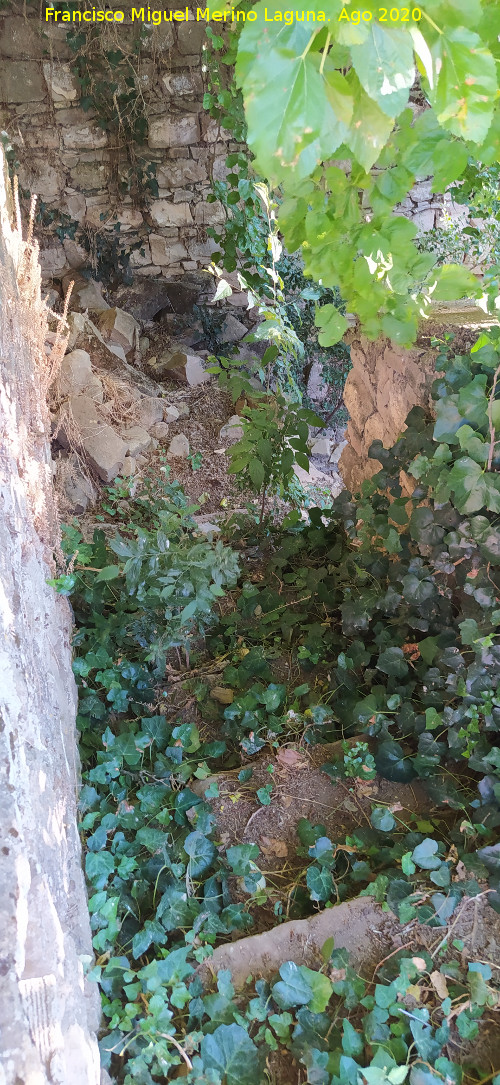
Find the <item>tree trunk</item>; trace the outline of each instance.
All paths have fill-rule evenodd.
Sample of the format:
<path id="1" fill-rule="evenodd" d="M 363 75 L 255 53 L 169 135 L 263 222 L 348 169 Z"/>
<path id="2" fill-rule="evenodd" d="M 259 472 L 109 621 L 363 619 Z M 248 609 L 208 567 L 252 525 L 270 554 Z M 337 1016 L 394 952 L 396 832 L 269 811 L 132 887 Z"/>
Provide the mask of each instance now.
<path id="1" fill-rule="evenodd" d="M 36 246 L 22 242 L 18 211 L 16 229 L 12 224 L 12 202 L 0 143 L 0 976 L 0 1082 L 4 1085 L 99 1085 L 100 1071 L 95 1031 L 99 1021 L 98 989 L 84 979 L 82 957 L 91 955 L 92 948 L 76 815 L 79 764 L 75 730 L 76 691 L 71 668 L 71 617 L 68 605 L 46 582 L 54 574 L 52 555 L 57 538 L 48 437 L 50 430 L 45 396 L 65 343 L 57 345 L 50 360 L 44 352 L 48 318 L 40 293 L 40 277 Z"/>

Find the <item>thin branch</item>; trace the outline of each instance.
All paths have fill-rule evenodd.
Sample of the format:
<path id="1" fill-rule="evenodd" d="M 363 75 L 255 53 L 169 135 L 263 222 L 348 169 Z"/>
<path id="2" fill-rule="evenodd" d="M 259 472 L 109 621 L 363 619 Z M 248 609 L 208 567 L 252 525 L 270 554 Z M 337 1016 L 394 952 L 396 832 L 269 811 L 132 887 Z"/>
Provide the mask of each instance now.
<path id="1" fill-rule="evenodd" d="M 498 379 L 500 375 L 500 364 L 496 370 L 494 375 L 492 388 L 488 403 L 488 416 L 490 439 L 490 445 L 487 466 L 488 471 L 491 471 L 492 465 L 496 441 L 495 427 L 493 421 L 492 413 Z"/>
<path id="2" fill-rule="evenodd" d="M 193 1064 L 184 1050 L 178 1042 L 175 1037 L 169 1034 L 159 1034 L 163 1038 L 172 1043 L 179 1053 L 183 1059 L 187 1066 L 189 1070 L 193 1070 Z"/>

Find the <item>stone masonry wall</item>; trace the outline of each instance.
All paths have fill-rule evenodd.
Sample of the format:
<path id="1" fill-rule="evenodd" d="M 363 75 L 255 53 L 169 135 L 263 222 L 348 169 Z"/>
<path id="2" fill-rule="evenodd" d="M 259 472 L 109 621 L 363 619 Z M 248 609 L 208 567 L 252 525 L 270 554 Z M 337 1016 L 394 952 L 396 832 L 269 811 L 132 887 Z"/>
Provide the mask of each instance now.
<path id="1" fill-rule="evenodd" d="M 477 338 L 481 327 L 492 323 L 491 317 L 473 303 L 463 302 L 439 303 L 434 307 L 429 321 L 422 324 L 416 345 L 410 349 L 404 349 L 384 339 L 369 341 L 354 328 L 346 334 L 346 340 L 350 343 L 352 368 L 348 376 L 344 392 L 344 402 L 350 415 L 346 435 L 348 443 L 343 452 L 339 464 L 340 471 L 347 488 L 354 492 L 381 467 L 380 461 L 369 458 L 369 450 L 373 441 L 380 440 L 385 448 L 391 448 L 405 427 L 405 420 L 412 407 L 418 405 L 428 409 L 431 405 L 431 386 L 436 377 L 435 367 L 436 349 L 431 346 L 431 337 L 442 338 L 446 332 L 454 333 L 457 352 L 469 348 Z"/>
<path id="2" fill-rule="evenodd" d="M 214 246 L 206 237 L 206 226 L 225 220 L 221 204 L 205 202 L 210 190 L 209 178 L 224 179 L 226 155 L 238 146 L 203 110 L 202 44 L 206 35 L 206 22 L 187 21 L 152 25 L 130 20 L 131 0 L 114 0 L 105 6 L 125 11 L 125 22 L 105 24 L 100 41 L 104 49 L 118 49 L 131 58 L 147 121 L 145 144 L 134 148 L 143 165 L 155 167 L 158 194 L 143 191 L 137 198 L 119 192 L 118 183 L 126 177 L 129 164 L 124 146 L 109 132 L 100 128 L 94 110 L 83 109 L 80 88 L 74 74 L 74 56 L 65 37 L 74 24 L 44 21 L 44 2 L 37 13 L 30 7 L 0 17 L 0 128 L 5 129 L 19 164 L 18 172 L 21 188 L 38 194 L 46 209 L 46 218 L 55 213 L 53 227 L 40 234 L 42 267 L 45 277 L 59 276 L 90 261 L 79 240 L 84 235 L 94 243 L 100 238 L 117 239 L 126 250 L 132 250 L 131 265 L 134 275 L 174 277 L 208 264 Z M 55 236 L 60 210 L 76 225 L 76 238 Z M 133 51 L 140 34 L 141 44 L 137 54 Z M 167 1 L 161 10 L 176 7 Z"/>
<path id="3" fill-rule="evenodd" d="M 67 271 L 91 264 L 88 253 L 114 241 L 131 256 L 130 267 L 133 275 L 173 278 L 207 265 L 215 245 L 206 236 L 206 227 L 223 222 L 226 214 L 219 202 L 207 203 L 211 178 L 222 181 L 226 175 L 225 160 L 229 151 L 240 149 L 203 109 L 204 78 L 202 46 L 206 38 L 206 22 L 194 19 L 195 7 L 189 9 L 189 20 L 148 24 L 131 18 L 134 0 L 112 0 L 104 6 L 125 12 L 124 23 L 98 23 L 98 42 L 103 51 L 119 50 L 135 70 L 137 96 L 148 122 L 144 145 L 133 147 L 136 159 L 158 184 L 158 192 L 123 193 L 118 185 L 126 179 L 130 165 L 123 139 L 102 128 L 75 78 L 75 55 L 67 41 L 68 32 L 75 28 L 90 40 L 92 24 L 45 21 L 45 0 L 33 0 L 31 5 L 14 4 L 0 18 L 0 122 L 14 150 L 22 190 L 36 193 L 45 206 L 45 223 L 53 216 L 53 223 L 40 232 L 42 267 L 45 278 L 61 278 Z M 431 196 L 431 181 L 421 179 L 398 210 L 414 220 L 422 233 L 443 224 L 447 217 L 461 221 L 466 213 L 448 196 Z M 161 11 L 177 10 L 176 0 L 166 0 Z M 63 237 L 59 212 L 68 217 Z M 101 0 L 79 6 L 103 8 Z"/>

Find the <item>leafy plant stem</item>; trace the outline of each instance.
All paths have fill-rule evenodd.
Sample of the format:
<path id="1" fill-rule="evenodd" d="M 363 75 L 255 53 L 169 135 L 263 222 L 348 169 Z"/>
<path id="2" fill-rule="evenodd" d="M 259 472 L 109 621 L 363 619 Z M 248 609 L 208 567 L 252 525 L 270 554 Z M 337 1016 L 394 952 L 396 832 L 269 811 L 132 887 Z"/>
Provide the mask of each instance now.
<path id="1" fill-rule="evenodd" d="M 328 31 L 326 41 L 324 49 L 322 55 L 319 71 L 322 76 L 324 67 L 329 48 L 331 39 L 331 35 Z"/>

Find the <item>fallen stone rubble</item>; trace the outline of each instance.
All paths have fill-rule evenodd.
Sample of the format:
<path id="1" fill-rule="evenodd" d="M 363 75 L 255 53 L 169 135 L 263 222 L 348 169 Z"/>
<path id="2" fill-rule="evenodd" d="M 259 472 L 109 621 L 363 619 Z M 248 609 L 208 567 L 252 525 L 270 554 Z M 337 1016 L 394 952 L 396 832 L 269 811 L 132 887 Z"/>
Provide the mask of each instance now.
<path id="1" fill-rule="evenodd" d="M 110 484 L 118 477 L 132 479 L 147 465 L 149 456 L 162 445 L 168 462 L 186 461 L 191 454 L 189 438 L 178 427 L 189 414 L 189 408 L 181 399 L 191 389 L 198 389 L 212 379 L 205 366 L 209 352 L 202 327 L 192 310 L 196 300 L 192 287 L 189 296 L 176 284 L 177 293 L 161 295 L 170 284 L 137 283 L 134 287 L 120 288 L 109 305 L 102 284 L 75 272 L 67 321 L 69 331 L 66 354 L 51 391 L 51 403 L 54 474 L 65 512 L 81 514 L 97 500 L 100 483 Z M 343 487 L 336 470 L 335 443 L 327 436 L 311 437 L 312 460 L 309 475 L 297 467 L 297 474 L 303 486 L 335 494 Z M 248 327 L 229 311 L 223 320 L 224 340 L 238 344 L 254 324 L 255 314 L 239 311 L 248 321 Z M 223 425 L 218 436 L 223 451 L 243 436 L 242 418 L 234 413 Z M 61 295 L 52 287 L 47 296 L 51 306 L 61 301 Z M 162 330 L 159 353 L 153 354 L 159 326 Z M 52 348 L 55 332 L 47 333 L 47 354 Z M 69 288 L 69 275 L 60 284 L 64 292 Z M 115 301 L 130 305 L 130 312 Z M 173 381 L 180 391 L 172 391 Z"/>

